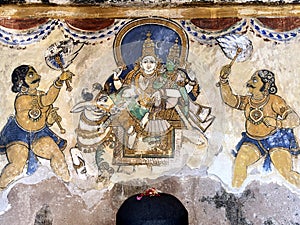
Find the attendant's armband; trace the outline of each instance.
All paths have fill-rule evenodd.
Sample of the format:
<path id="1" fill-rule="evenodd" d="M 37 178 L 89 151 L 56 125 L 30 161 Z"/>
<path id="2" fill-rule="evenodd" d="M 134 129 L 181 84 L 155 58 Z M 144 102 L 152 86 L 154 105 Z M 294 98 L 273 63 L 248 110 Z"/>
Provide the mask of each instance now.
<path id="1" fill-rule="evenodd" d="M 233 107 L 240 110 L 244 110 L 245 109 L 248 102 L 247 96 L 234 95 L 236 96 L 236 101 L 237 99 L 236 105 Z"/>
<path id="2" fill-rule="evenodd" d="M 63 85 L 63 80 L 62 82 L 59 78 L 57 79 L 53 82 L 54 87 L 58 89 L 62 89 L 61 88 Z"/>
<path id="3" fill-rule="evenodd" d="M 229 84 L 229 78 L 227 77 L 228 78 L 224 78 L 220 77 L 220 84 L 224 85 L 225 84 Z"/>
<path id="4" fill-rule="evenodd" d="M 234 108 L 239 109 L 239 108 L 241 104 L 241 99 L 240 95 L 236 95 L 236 99 L 237 101 L 235 106 L 234 107 Z"/>
<path id="5" fill-rule="evenodd" d="M 290 107 L 286 107 L 288 108 L 285 108 L 285 110 L 281 109 L 283 111 L 285 112 L 283 112 L 281 117 L 284 119 L 289 115 L 287 114 L 289 114 L 293 112 L 291 108 Z"/>

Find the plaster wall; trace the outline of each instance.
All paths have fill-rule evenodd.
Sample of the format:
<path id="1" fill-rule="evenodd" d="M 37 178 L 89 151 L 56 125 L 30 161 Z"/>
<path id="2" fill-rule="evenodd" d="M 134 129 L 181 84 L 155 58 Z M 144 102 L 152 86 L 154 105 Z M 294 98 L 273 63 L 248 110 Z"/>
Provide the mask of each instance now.
<path id="1" fill-rule="evenodd" d="M 223 103 L 219 88 L 215 85 L 219 80 L 219 74 L 222 67 L 231 61 L 217 44 L 211 46 L 199 43 L 196 38 L 187 32 L 189 40 L 188 61 L 202 90 L 196 101 L 211 107 L 215 120 L 205 133 L 208 143 L 206 147 L 202 148 L 188 141 L 182 140 L 182 136 L 177 137 L 178 147 L 181 152 L 179 158 L 171 159 L 167 166 L 152 166 L 142 165 L 117 167 L 113 165 L 115 172 L 107 182 L 97 182 L 97 172 L 91 155 L 87 162 L 94 169 L 86 180 L 80 179 L 73 166 L 70 149 L 76 145 L 76 130 L 80 118 L 78 113 L 69 113 L 75 105 L 82 100 L 82 90 L 86 87 L 89 91 L 94 83 L 103 84 L 117 67 L 113 52 L 114 42 L 114 35 L 93 44 L 84 45 L 68 69 L 75 74 L 71 84 L 74 90 L 67 92 L 64 86 L 55 104 L 62 119 L 61 124 L 66 130 L 66 134 L 60 134 L 59 127 L 54 124 L 52 130 L 68 141 L 68 145 L 64 153 L 72 178 L 70 182 L 65 183 L 53 173 L 48 160 L 40 159 L 40 166 L 34 174 L 29 176 L 23 172 L 17 179 L 1 192 L 0 211 L 0 223 L 9 225 L 38 224 L 88 224 L 111 225 L 115 223 L 115 214 L 122 202 L 129 196 L 139 193 L 152 186 L 162 191 L 177 196 L 188 209 L 191 225 L 216 224 L 300 224 L 300 220 L 298 212 L 300 207 L 299 188 L 288 182 L 273 168 L 271 172 L 264 171 L 262 167 L 263 159 L 248 168 L 248 176 L 241 188 L 235 188 L 231 185 L 234 158 L 232 152 L 241 137 L 245 124 L 243 112 L 234 110 Z M 267 69 L 275 73 L 278 95 L 282 96 L 296 113 L 300 112 L 298 69 L 300 49 L 298 37 L 286 42 L 266 41 L 248 30 L 245 35 L 252 41 L 253 51 L 248 60 L 233 63 L 230 79 L 231 85 L 235 92 L 243 95 L 247 94 L 246 83 L 256 70 Z M 40 90 L 46 90 L 61 73 L 49 68 L 45 62 L 45 51 L 52 44 L 65 39 L 65 33 L 60 29 L 54 29 L 47 38 L 21 48 L 12 48 L 4 45 L 0 46 L 1 57 L 0 66 L 1 114 L 0 127 L 4 127 L 10 115 L 14 113 L 14 100 L 16 96 L 11 90 L 11 74 L 14 68 L 22 64 L 32 65 L 41 76 Z M 6 155 L 0 155 L 0 170 L 4 169 L 8 161 Z M 112 149 L 105 151 L 104 158 L 109 163 L 112 159 Z M 296 156 L 293 160 L 293 170 L 299 171 L 300 162 Z M 297 140 L 300 136 L 300 130 L 298 126 L 294 130 Z"/>

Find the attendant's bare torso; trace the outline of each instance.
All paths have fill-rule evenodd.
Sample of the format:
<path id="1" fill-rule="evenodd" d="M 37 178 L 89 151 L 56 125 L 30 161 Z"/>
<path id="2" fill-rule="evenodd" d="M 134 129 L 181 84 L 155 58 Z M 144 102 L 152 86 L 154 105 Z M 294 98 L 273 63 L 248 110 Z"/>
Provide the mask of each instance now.
<path id="1" fill-rule="evenodd" d="M 24 129 L 30 131 L 36 131 L 41 129 L 45 126 L 47 110 L 49 109 L 49 106 L 41 106 L 40 100 L 40 96 L 36 95 L 32 95 L 24 94 L 26 95 L 21 95 L 16 98 L 15 103 L 16 120 L 19 125 Z"/>

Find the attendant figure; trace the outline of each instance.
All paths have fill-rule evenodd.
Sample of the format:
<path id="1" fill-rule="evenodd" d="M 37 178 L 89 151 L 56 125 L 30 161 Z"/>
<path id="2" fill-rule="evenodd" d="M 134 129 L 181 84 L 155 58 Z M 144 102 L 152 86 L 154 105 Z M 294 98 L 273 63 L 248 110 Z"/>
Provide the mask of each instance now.
<path id="1" fill-rule="evenodd" d="M 229 81 L 229 75 L 231 71 L 231 65 L 225 65 L 220 72 L 220 89 L 222 98 L 225 104 L 233 108 L 244 111 L 245 121 L 245 132 L 242 133 L 242 137 L 237 146 L 237 155 L 234 163 L 232 187 L 241 187 L 247 176 L 247 168 L 265 156 L 264 169 L 269 170 L 272 163 L 282 176 L 289 182 L 300 188 L 300 174 L 293 170 L 293 155 L 298 154 L 299 147 L 293 132 L 293 128 L 299 126 L 299 117 L 291 107 L 286 102 L 283 98 L 277 95 L 277 88 L 275 82 L 275 76 L 273 72 L 265 69 L 259 70 L 254 73 L 249 80 L 246 85 L 249 90 L 249 95 L 238 95 L 233 93 Z"/>
<path id="2" fill-rule="evenodd" d="M 31 174 L 37 169 L 36 156 L 50 160 L 50 164 L 55 174 L 62 178 L 65 181 L 70 181 L 70 176 L 63 152 L 62 152 L 66 146 L 66 141 L 54 133 L 49 127 L 56 122 L 60 125 L 61 118 L 57 113 L 57 108 L 53 108 L 53 103 L 56 101 L 64 82 L 71 79 L 72 73 L 65 71 L 55 80 L 46 93 L 38 89 L 40 83 L 41 77 L 32 66 L 26 65 L 21 65 L 14 69 L 11 77 L 12 81 L 12 91 L 17 94 L 14 104 L 15 114 L 9 118 L 0 135 L 0 151 L 5 152 L 7 156 L 8 164 L 4 168 L 0 177 L 0 188 L 3 189 L 19 175 L 21 174 L 27 162 L 28 162 L 27 174 Z"/>

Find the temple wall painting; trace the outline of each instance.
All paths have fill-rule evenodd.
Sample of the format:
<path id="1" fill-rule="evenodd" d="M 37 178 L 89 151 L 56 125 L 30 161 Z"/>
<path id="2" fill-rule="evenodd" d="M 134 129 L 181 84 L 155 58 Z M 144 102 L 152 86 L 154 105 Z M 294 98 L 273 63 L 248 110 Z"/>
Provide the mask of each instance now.
<path id="1" fill-rule="evenodd" d="M 50 186 L 53 180 L 88 208 L 99 207 L 104 196 L 119 185 L 124 184 L 139 188 L 156 186 L 157 182 L 168 183 L 171 177 L 177 177 L 182 184 L 188 179 L 204 179 L 209 184 L 216 181 L 225 192 L 238 196 L 254 184 L 262 185 L 275 184 L 299 197 L 300 169 L 298 158 L 299 118 L 300 106 L 298 89 L 299 21 L 298 17 L 276 18 L 236 18 L 175 20 L 159 17 L 147 17 L 135 19 L 0 19 L 1 63 L 1 122 L 0 156 L 1 216 L 5 219 L 11 212 L 10 193 L 14 193 L 20 185 L 24 188 L 45 183 Z M 201 224 L 197 212 L 191 220 L 191 224 Z M 33 225 L 34 217 L 23 219 Z M 248 222 L 236 224 L 250 224 L 255 218 L 248 218 Z M 296 215 L 290 221 L 296 222 L 300 220 Z M 213 200 L 205 197 L 201 202 L 208 202 Z M 233 222 L 225 215 L 227 223 Z"/>

